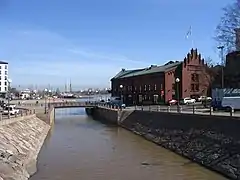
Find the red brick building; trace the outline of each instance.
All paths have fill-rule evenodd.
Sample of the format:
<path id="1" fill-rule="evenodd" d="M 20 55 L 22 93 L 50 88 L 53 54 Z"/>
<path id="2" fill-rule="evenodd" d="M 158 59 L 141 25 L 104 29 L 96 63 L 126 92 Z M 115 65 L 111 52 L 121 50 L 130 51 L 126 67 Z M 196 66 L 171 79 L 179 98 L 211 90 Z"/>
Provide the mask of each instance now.
<path id="1" fill-rule="evenodd" d="M 152 66 L 145 68 L 132 70 L 128 70 L 122 69 L 116 76 L 111 79 L 112 85 L 112 96 L 117 96 L 122 98 L 125 103 L 129 105 L 136 104 L 153 104 L 166 103 L 168 100 L 173 99 L 189 97 L 197 97 L 202 95 L 206 95 L 209 83 L 209 77 L 205 70 L 206 65 L 200 55 L 197 51 L 192 49 L 190 53 L 189 52 L 182 62 L 174 61 L 176 62 L 171 61 L 164 65 L 160 66 Z M 177 83 L 176 81 L 177 77 L 180 81 Z"/>

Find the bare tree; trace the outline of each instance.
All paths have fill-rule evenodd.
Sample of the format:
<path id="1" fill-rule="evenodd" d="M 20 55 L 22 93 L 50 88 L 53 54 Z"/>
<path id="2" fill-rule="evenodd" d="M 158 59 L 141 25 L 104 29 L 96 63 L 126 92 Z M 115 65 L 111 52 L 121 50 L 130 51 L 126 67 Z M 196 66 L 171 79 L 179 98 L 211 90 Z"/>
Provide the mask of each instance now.
<path id="1" fill-rule="evenodd" d="M 222 45 L 225 47 L 225 51 L 228 52 L 235 50 L 236 40 L 236 34 L 235 30 L 239 29 L 240 27 L 240 0 L 233 0 L 236 1 L 223 8 L 223 15 L 221 18 L 221 20 L 216 29 L 216 33 L 215 40 L 217 41 L 218 45 Z"/>
<path id="2" fill-rule="evenodd" d="M 203 67 L 205 67 L 202 71 L 200 75 L 200 84 L 204 91 L 206 95 L 211 95 L 211 90 L 213 86 L 213 85 L 217 79 L 219 75 L 221 68 L 221 66 L 216 63 L 214 63 L 212 59 L 209 57 L 208 56 L 205 60 L 206 66 Z"/>

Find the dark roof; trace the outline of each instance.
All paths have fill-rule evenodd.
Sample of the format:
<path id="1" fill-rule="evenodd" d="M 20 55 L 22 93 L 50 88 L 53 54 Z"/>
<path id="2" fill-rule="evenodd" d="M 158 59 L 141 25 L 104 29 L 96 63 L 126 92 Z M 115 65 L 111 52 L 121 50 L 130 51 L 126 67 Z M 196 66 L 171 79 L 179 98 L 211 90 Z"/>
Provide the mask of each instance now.
<path id="1" fill-rule="evenodd" d="M 121 78 L 124 76 L 126 76 L 126 75 L 135 73 L 139 71 L 140 71 L 144 70 L 142 69 L 128 70 L 122 69 L 119 73 L 112 78 L 112 79 L 116 79 Z"/>
<path id="2" fill-rule="evenodd" d="M 8 64 L 8 62 L 0 61 L 0 64 Z"/>
<path id="3" fill-rule="evenodd" d="M 111 79 L 126 78 L 134 76 L 138 76 L 147 74 L 151 74 L 161 72 L 165 72 L 173 68 L 174 68 L 182 63 L 182 62 L 177 61 L 175 62 L 171 61 L 162 66 L 153 66 L 153 65 L 149 67 L 141 69 L 131 70 L 126 70 L 124 69 L 121 71 L 114 77 Z"/>

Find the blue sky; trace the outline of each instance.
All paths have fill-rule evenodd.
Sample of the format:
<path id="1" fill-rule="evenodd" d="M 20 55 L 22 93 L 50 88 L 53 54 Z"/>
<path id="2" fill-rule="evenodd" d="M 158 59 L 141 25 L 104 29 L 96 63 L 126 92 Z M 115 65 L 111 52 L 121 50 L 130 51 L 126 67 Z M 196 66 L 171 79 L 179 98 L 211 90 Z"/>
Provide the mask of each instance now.
<path id="1" fill-rule="evenodd" d="M 186 34 L 190 26 L 192 26 L 192 38 L 194 42 L 194 47 L 197 47 L 204 57 L 210 57 L 218 62 L 218 54 L 213 38 L 215 28 L 219 21 L 222 14 L 221 8 L 231 1 L 225 0 L 212 1 L 208 0 L 192 1 L 194 0 L 149 0 L 41 0 L 37 1 L 29 0 L 0 0 L 0 59 L 9 62 L 10 75 L 14 85 L 36 85 L 44 87 L 50 84 L 55 87 L 58 86 L 64 87 L 65 82 L 72 81 L 73 87 L 78 88 L 86 87 L 90 86 L 95 87 L 109 87 L 109 79 L 117 73 L 122 68 L 131 68 L 144 67 L 153 64 L 161 64 L 171 60 L 182 60 L 192 46 L 191 40 L 186 38 Z"/>

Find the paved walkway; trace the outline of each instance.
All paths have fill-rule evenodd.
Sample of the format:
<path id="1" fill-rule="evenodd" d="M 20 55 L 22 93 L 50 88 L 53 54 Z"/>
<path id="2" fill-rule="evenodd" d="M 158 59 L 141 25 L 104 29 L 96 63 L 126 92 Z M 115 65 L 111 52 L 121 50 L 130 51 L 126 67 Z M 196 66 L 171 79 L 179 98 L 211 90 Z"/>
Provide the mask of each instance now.
<path id="1" fill-rule="evenodd" d="M 137 110 L 150 111 L 167 112 L 168 112 L 168 106 L 162 105 L 163 106 L 158 106 L 154 105 L 155 106 L 143 106 L 143 109 L 141 106 L 133 107 L 128 107 L 124 110 Z M 210 114 L 210 108 L 208 108 L 196 107 L 195 112 L 195 114 L 204 115 L 208 115 L 225 116 L 229 116 L 230 118 L 230 112 L 215 111 Z M 193 106 L 189 105 L 189 106 L 184 105 L 182 109 L 182 113 L 189 114 L 193 114 Z M 177 106 L 171 106 L 170 109 L 170 113 L 178 113 L 177 108 Z M 233 113 L 234 118 L 235 117 L 240 117 L 240 112 L 237 112 Z M 160 109 L 158 108 L 160 107 Z"/>

